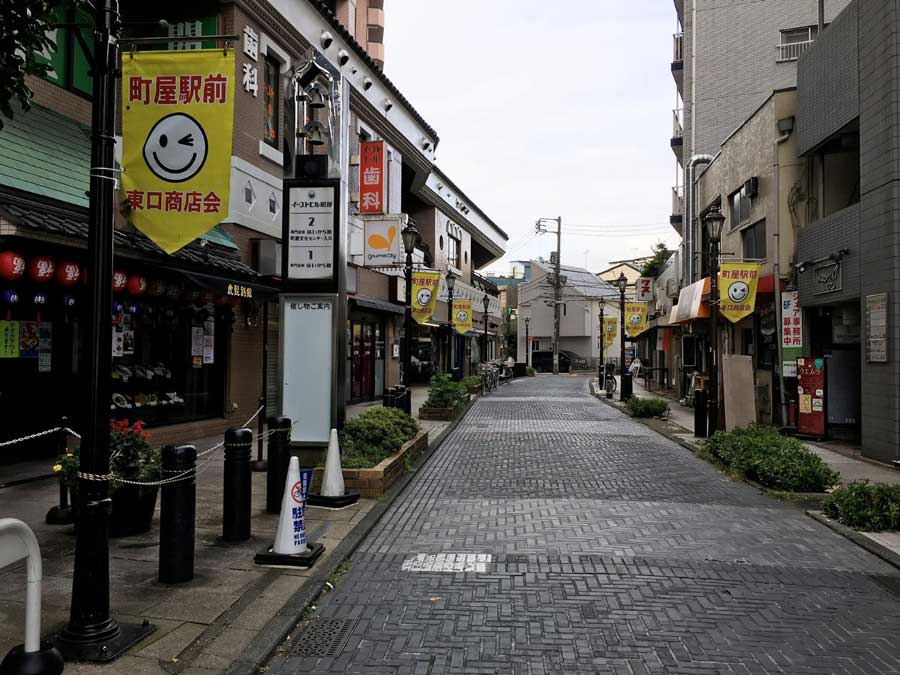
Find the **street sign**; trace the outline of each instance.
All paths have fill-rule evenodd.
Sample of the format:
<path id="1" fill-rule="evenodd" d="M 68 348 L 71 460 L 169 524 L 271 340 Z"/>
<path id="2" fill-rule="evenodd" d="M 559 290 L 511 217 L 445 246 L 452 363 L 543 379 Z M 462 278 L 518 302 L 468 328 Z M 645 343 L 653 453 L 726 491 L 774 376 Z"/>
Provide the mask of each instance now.
<path id="1" fill-rule="evenodd" d="M 653 278 L 645 277 L 641 277 L 636 280 L 636 295 L 635 299 L 640 302 L 649 302 L 653 300 L 654 294 Z"/>
<path id="2" fill-rule="evenodd" d="M 283 200 L 283 247 L 282 272 L 286 290 L 300 292 L 337 292 L 339 277 L 340 229 L 340 181 L 335 179 L 286 179 L 284 183 Z"/>
<path id="3" fill-rule="evenodd" d="M 801 356 L 803 343 L 802 311 L 799 302 L 799 291 L 785 291 L 782 296 L 782 324 L 780 334 L 782 342 L 782 360 L 783 376 L 788 377 L 797 377 L 797 358 Z"/>
<path id="4" fill-rule="evenodd" d="M 359 212 L 364 215 L 369 214 L 383 214 L 385 210 L 385 192 L 384 188 L 385 178 L 385 154 L 384 141 L 374 141 L 360 143 L 360 178 L 359 182 L 360 190 Z"/>

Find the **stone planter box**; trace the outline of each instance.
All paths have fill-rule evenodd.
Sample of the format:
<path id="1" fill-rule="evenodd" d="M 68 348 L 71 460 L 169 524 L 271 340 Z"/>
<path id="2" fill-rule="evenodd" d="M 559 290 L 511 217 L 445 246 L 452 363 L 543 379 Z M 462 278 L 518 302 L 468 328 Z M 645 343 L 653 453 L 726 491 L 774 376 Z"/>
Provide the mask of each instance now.
<path id="1" fill-rule="evenodd" d="M 345 484 L 345 489 L 349 492 L 357 492 L 364 498 L 379 498 L 385 494 L 404 473 L 406 459 L 413 460 L 419 454 L 428 447 L 428 431 L 420 431 L 418 435 L 402 446 L 398 452 L 386 458 L 375 467 L 366 469 L 344 468 L 342 472 Z M 325 467 L 316 467 L 313 472 L 311 493 L 318 494 L 320 490 Z"/>
<path id="2" fill-rule="evenodd" d="M 423 406 L 419 408 L 419 419 L 423 420 L 442 421 L 451 421 L 455 419 L 463 408 L 463 406 L 459 406 L 455 408 L 435 408 Z"/>
<path id="3" fill-rule="evenodd" d="M 479 385 L 475 385 L 468 387 L 468 393 L 471 395 L 476 395 L 481 393 L 481 386 Z"/>

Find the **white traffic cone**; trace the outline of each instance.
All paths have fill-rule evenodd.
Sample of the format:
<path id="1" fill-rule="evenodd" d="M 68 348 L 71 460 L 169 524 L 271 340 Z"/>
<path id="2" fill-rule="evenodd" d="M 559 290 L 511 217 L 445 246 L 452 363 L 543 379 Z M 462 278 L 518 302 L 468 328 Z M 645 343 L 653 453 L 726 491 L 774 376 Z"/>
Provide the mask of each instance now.
<path id="1" fill-rule="evenodd" d="M 345 493 L 345 488 L 341 465 L 339 444 L 338 439 L 338 431 L 332 428 L 326 457 L 326 461 L 322 484 L 320 492 L 322 497 L 343 497 Z"/>
<path id="2" fill-rule="evenodd" d="M 311 567 L 324 550 L 324 545 L 308 542 L 305 529 L 303 489 L 298 458 L 292 455 L 289 464 L 274 545 L 257 554 L 254 561 L 258 564 L 273 566 L 300 567 Z"/>
<path id="3" fill-rule="evenodd" d="M 330 436 L 322 482 L 319 495 L 308 495 L 308 502 L 310 506 L 334 509 L 342 509 L 357 503 L 360 496 L 358 492 L 346 492 L 341 463 L 341 456 L 337 430 L 332 428 Z"/>

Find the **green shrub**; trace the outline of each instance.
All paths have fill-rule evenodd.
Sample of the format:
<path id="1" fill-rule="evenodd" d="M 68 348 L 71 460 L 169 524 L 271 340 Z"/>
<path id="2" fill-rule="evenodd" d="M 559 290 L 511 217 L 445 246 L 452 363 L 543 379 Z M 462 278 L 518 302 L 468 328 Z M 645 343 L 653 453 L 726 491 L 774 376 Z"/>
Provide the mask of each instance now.
<path id="1" fill-rule="evenodd" d="M 481 377 L 473 375 L 462 379 L 461 383 L 468 389 L 478 387 L 480 387 L 482 382 Z"/>
<path id="2" fill-rule="evenodd" d="M 536 370 L 532 367 L 527 367 L 526 372 L 529 377 L 532 377 L 536 375 Z"/>
<path id="3" fill-rule="evenodd" d="M 444 373 L 436 373 L 432 378 L 428 392 L 428 397 L 425 403 L 425 407 L 438 408 L 455 408 L 468 400 L 468 392 L 466 386 L 461 382 L 454 382 L 450 374 Z"/>
<path id="4" fill-rule="evenodd" d="M 416 420 L 398 408 L 371 407 L 359 416 L 347 421 L 341 434 L 342 464 L 344 468 L 372 468 L 389 456 L 397 452 L 406 442 L 415 437 L 419 430 Z"/>
<path id="5" fill-rule="evenodd" d="M 643 398 L 631 397 L 626 404 L 626 409 L 631 416 L 639 418 L 645 418 L 661 416 L 669 411 L 669 405 L 665 400 L 657 398 Z"/>
<path id="6" fill-rule="evenodd" d="M 828 496 L 824 508 L 826 515 L 850 527 L 867 531 L 900 530 L 900 486 L 884 484 L 873 484 L 866 481 L 855 481 L 838 488 Z"/>
<path id="7" fill-rule="evenodd" d="M 745 429 L 736 429 L 730 432 L 717 432 L 707 442 L 706 447 L 713 457 L 742 477 L 755 481 L 768 488 L 793 492 L 823 492 L 838 482 L 839 474 L 831 469 L 825 462 L 796 439 L 781 436 L 775 428 L 754 425 Z"/>

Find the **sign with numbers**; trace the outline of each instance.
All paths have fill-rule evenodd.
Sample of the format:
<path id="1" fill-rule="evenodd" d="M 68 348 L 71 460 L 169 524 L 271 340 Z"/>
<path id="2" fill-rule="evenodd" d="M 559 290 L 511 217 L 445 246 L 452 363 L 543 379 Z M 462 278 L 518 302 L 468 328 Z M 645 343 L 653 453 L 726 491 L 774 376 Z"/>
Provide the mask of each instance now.
<path id="1" fill-rule="evenodd" d="M 285 180 L 283 218 L 283 238 L 286 254 L 283 258 L 283 277 L 289 286 L 297 290 L 331 291 L 337 289 L 338 274 L 340 186 L 339 181 L 328 179 L 313 180 L 305 179 Z"/>

